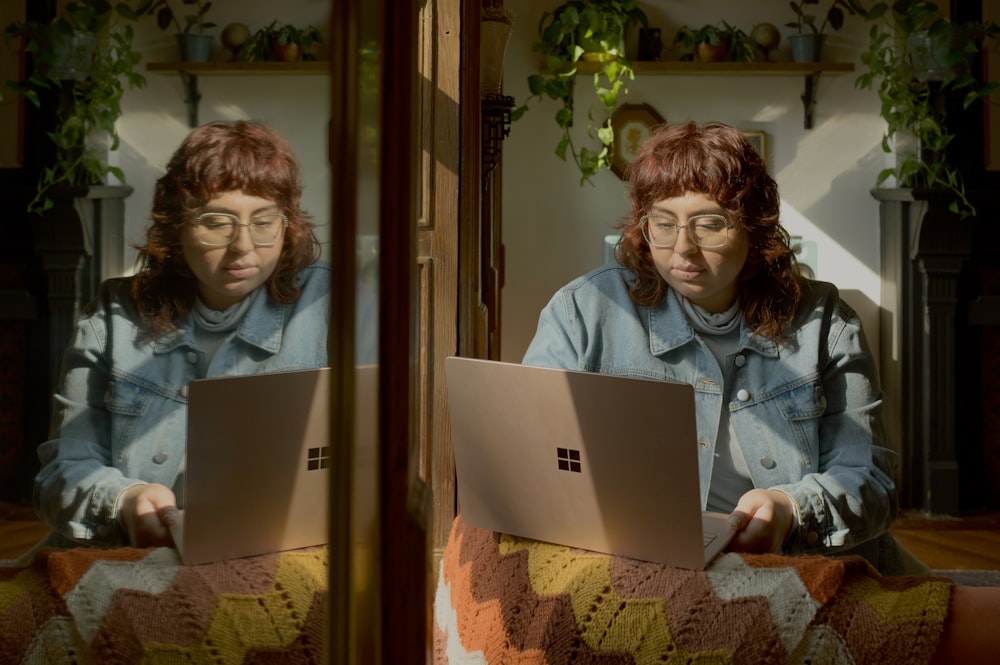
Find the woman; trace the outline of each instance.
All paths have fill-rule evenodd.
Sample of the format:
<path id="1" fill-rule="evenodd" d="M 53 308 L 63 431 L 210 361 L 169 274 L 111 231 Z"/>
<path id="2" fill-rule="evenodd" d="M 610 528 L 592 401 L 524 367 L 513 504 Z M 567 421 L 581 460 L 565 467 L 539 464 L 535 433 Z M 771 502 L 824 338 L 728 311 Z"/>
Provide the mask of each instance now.
<path id="1" fill-rule="evenodd" d="M 34 503 L 39 515 L 57 534 L 49 544 L 74 544 L 155 546 L 172 544 L 168 528 L 176 513 L 184 470 L 187 383 L 205 377 L 326 366 L 329 269 L 317 260 L 320 248 L 307 215 L 300 208 L 301 188 L 298 164 L 288 143 L 262 124 L 214 122 L 194 129 L 175 152 L 155 188 L 151 227 L 139 252 L 139 271 L 134 277 L 108 280 L 83 314 L 65 356 L 61 386 L 54 399 L 51 439 L 39 447 L 41 467 L 34 484 Z"/>
<path id="2" fill-rule="evenodd" d="M 729 549 L 749 552 L 858 553 L 884 573 L 902 573 L 901 553 L 888 530 L 898 507 L 892 475 L 896 456 L 885 446 L 881 396 L 875 367 L 858 318 L 830 284 L 802 279 L 779 219 L 779 193 L 760 156 L 739 130 L 723 125 L 690 123 L 665 126 L 644 142 L 629 170 L 631 212 L 623 225 L 617 266 L 605 266 L 572 282 L 557 293 L 543 311 L 523 363 L 692 383 L 695 387 L 702 504 L 709 510 L 731 513 L 737 533 Z"/>

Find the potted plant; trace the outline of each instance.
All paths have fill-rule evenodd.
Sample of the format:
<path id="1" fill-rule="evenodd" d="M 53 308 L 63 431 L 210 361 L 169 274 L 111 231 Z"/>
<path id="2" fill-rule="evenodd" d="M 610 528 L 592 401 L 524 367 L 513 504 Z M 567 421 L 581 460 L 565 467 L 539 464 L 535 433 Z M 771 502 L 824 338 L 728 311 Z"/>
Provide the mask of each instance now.
<path id="1" fill-rule="evenodd" d="M 949 118 L 948 98 L 959 100 L 961 108 L 965 109 L 998 88 L 996 82 L 982 83 L 973 74 L 969 62 L 972 56 L 979 53 L 985 40 L 995 43 L 1000 39 L 1000 28 L 992 23 L 969 22 L 955 25 L 942 16 L 936 4 L 922 0 L 898 0 L 892 3 L 878 2 L 868 11 L 868 19 L 873 22 L 868 49 L 860 57 L 868 71 L 857 78 L 856 85 L 863 89 L 877 88 L 881 104 L 880 114 L 887 123 L 881 146 L 886 153 L 896 152 L 896 165 L 880 171 L 876 185 L 880 185 L 892 175 L 900 187 L 922 189 L 944 189 L 950 198 L 949 209 L 961 217 L 973 215 L 976 210 L 967 197 L 961 173 L 949 163 L 947 151 L 954 137 L 954 118 Z M 911 50 L 915 43 L 914 36 L 918 44 L 926 44 L 930 40 L 943 61 L 926 68 Z"/>
<path id="2" fill-rule="evenodd" d="M 789 4 L 796 16 L 796 20 L 786 24 L 786 27 L 797 29 L 797 33 L 790 36 L 793 60 L 799 62 L 821 61 L 822 57 L 822 50 L 826 35 L 825 31 L 828 26 L 833 30 L 840 30 L 847 14 L 865 16 L 868 11 L 856 0 L 831 0 L 826 12 L 822 17 L 822 21 L 817 25 L 818 15 L 807 10 L 806 5 L 819 6 L 822 0 L 791 0 Z"/>
<path id="3" fill-rule="evenodd" d="M 133 31 L 130 23 L 139 17 L 126 3 L 112 4 L 106 0 L 73 0 L 65 5 L 60 15 L 48 23 L 12 23 L 4 30 L 7 40 L 20 38 L 32 61 L 24 80 L 6 82 L 6 87 L 25 98 L 32 105 L 48 115 L 46 134 L 52 141 L 50 162 L 43 167 L 35 196 L 29 204 L 29 211 L 40 214 L 52 208 L 54 189 L 65 188 L 77 189 L 103 183 L 109 174 L 124 183 L 125 177 L 121 169 L 108 163 L 106 151 L 118 149 L 119 141 L 115 123 L 121 113 L 121 100 L 125 89 L 145 86 L 145 79 L 136 69 L 142 57 L 132 47 Z M 72 55 L 70 63 L 58 63 L 57 53 Z M 93 43 L 92 51 L 81 45 Z M 68 48 L 52 44 L 71 44 Z"/>
<path id="4" fill-rule="evenodd" d="M 696 29 L 685 26 L 679 29 L 674 38 L 674 43 L 682 46 L 685 52 L 681 57 L 682 61 L 698 60 L 706 62 L 721 61 L 754 62 L 757 58 L 757 48 L 744 31 L 732 26 L 723 20 L 719 24 L 708 24 Z"/>
<path id="5" fill-rule="evenodd" d="M 305 28 L 300 28 L 290 24 L 279 24 L 276 20 L 255 32 L 240 53 L 240 58 L 247 61 L 271 61 L 292 62 L 300 60 L 315 60 L 314 45 L 323 43 L 322 36 L 318 29 L 310 25 Z"/>
<path id="6" fill-rule="evenodd" d="M 526 102 L 512 113 L 512 120 L 520 118 L 526 111 L 531 100 L 553 99 L 561 105 L 554 117 L 562 133 L 554 153 L 564 161 L 569 153 L 580 172 L 582 185 L 603 168 L 610 168 L 613 140 L 610 118 L 618 103 L 618 94 L 627 94 L 624 81 L 634 79 L 632 64 L 623 51 L 626 27 L 637 24 L 647 28 L 648 23 L 645 13 L 637 7 L 637 0 L 568 0 L 550 12 L 544 12 L 539 23 L 538 33 L 541 40 L 534 48 L 544 56 L 544 72 L 528 76 L 530 95 Z M 588 137 L 598 143 L 596 148 L 574 145 L 571 130 L 574 120 L 574 97 L 576 77 L 581 61 L 594 63 L 593 88 L 607 117 L 595 124 L 593 113 L 588 113 L 591 124 L 588 128 Z"/>
<path id="7" fill-rule="evenodd" d="M 209 57 L 212 39 L 211 35 L 206 35 L 204 31 L 217 25 L 205 18 L 213 3 L 207 0 L 181 0 L 181 4 L 192 7 L 192 12 L 184 15 L 184 25 L 182 26 L 178 17 L 166 0 L 144 0 L 136 10 L 138 14 L 155 15 L 160 30 L 167 30 L 173 25 L 181 60 L 186 61 L 206 61 Z"/>

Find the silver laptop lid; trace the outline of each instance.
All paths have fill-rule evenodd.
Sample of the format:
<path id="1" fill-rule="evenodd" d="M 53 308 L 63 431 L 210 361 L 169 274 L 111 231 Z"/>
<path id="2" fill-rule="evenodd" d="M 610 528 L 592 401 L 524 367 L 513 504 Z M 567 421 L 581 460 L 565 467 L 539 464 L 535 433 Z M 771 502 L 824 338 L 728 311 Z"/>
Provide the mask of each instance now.
<path id="1" fill-rule="evenodd" d="M 694 392 L 689 384 L 536 367 L 451 356 L 445 362 L 458 480 L 459 510 L 464 521 L 475 526 L 529 538 L 692 569 L 704 568 Z"/>
<path id="2" fill-rule="evenodd" d="M 189 385 L 187 449 L 181 552 L 184 563 L 202 563 L 327 543 L 328 469 L 330 457 L 329 424 L 329 368 L 314 369 L 194 380 Z"/>

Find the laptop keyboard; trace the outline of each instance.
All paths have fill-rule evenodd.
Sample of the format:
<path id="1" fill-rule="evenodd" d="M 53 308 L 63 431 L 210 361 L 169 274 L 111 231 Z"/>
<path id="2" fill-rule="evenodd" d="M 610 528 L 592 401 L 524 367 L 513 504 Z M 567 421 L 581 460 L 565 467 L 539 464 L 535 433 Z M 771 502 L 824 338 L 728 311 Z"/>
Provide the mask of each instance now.
<path id="1" fill-rule="evenodd" d="M 717 534 L 707 533 L 703 533 L 703 548 L 707 548 L 717 537 Z"/>

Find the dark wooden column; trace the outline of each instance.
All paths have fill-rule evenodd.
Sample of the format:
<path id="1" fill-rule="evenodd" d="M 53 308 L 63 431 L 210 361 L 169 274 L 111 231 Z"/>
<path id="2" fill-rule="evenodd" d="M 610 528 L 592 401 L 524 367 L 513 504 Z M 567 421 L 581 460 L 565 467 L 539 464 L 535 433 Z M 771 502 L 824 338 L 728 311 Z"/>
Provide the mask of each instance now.
<path id="1" fill-rule="evenodd" d="M 892 444 L 900 453 L 902 460 L 898 481 L 902 506 L 955 515 L 960 509 L 959 422 L 964 409 L 957 399 L 957 352 L 966 328 L 959 283 L 971 257 L 974 218 L 960 220 L 947 209 L 947 199 L 934 193 L 905 189 L 877 189 L 872 194 L 880 201 L 882 301 L 880 320 L 881 377 L 886 399 L 887 426 Z"/>
<path id="2" fill-rule="evenodd" d="M 53 390 L 57 384 L 63 350 L 69 341 L 79 312 L 95 295 L 100 281 L 109 277 L 121 275 L 124 270 L 124 200 L 134 191 L 129 186 L 93 186 L 88 188 L 65 191 L 54 197 L 55 205 L 42 216 L 33 218 L 34 252 L 39 259 L 47 281 L 46 298 L 47 304 L 49 385 Z"/>

